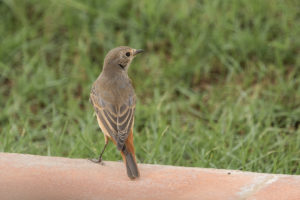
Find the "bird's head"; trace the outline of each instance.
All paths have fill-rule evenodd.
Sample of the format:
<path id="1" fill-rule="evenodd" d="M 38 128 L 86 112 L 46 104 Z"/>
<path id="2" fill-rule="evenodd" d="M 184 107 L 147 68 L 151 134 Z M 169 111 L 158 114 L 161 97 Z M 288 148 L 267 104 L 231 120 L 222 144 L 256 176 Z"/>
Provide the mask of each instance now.
<path id="1" fill-rule="evenodd" d="M 120 46 L 109 51 L 104 60 L 104 65 L 103 70 L 107 70 L 114 69 L 118 70 L 118 69 L 122 70 L 127 71 L 131 62 L 135 56 L 144 51 L 141 49 L 134 49 L 130 47 L 126 46 Z"/>

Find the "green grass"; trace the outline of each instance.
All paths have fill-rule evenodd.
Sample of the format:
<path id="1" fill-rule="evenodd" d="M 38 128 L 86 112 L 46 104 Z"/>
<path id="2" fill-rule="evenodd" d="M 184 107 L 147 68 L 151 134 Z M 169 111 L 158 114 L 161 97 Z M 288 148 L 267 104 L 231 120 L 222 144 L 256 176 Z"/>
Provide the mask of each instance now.
<path id="1" fill-rule="evenodd" d="M 91 85 L 101 71 L 103 59 L 108 50 L 117 46 L 124 45 L 146 49 L 145 53 L 134 60 L 129 73 L 134 83 L 138 99 L 134 131 L 137 156 L 139 162 L 186 166 L 234 169 L 273 173 L 300 174 L 300 3 L 296 0 L 280 0 L 250 1 L 246 0 L 160 1 L 104 1 L 96 0 L 82 1 L 76 0 L 54 1 L 25 0 L 21 1 L 3 0 L 0 5 L 0 151 L 58 156 L 89 158 L 96 157 L 105 143 L 88 99 Z M 111 142 L 104 156 L 104 160 L 121 160 L 119 153 Z"/>

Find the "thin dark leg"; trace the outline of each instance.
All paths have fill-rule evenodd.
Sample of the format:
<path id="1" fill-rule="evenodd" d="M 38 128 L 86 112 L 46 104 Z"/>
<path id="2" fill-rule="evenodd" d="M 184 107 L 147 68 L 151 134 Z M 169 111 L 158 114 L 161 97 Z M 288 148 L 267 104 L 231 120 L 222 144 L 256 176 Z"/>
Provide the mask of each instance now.
<path id="1" fill-rule="evenodd" d="M 100 154 L 99 158 L 97 159 L 90 159 L 92 162 L 97 163 L 101 163 L 102 161 L 102 156 L 105 150 L 108 143 L 105 143 L 105 145 L 101 153 Z"/>

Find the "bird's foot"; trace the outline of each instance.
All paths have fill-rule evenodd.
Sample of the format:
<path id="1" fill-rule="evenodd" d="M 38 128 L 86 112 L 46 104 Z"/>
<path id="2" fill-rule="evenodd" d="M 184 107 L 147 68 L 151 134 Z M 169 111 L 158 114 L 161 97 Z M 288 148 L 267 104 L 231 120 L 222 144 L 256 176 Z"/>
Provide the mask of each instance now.
<path id="1" fill-rule="evenodd" d="M 99 164 L 104 165 L 104 161 L 103 163 L 102 159 L 97 159 L 93 158 L 95 159 L 88 159 L 91 161 L 94 163 L 95 163 Z"/>

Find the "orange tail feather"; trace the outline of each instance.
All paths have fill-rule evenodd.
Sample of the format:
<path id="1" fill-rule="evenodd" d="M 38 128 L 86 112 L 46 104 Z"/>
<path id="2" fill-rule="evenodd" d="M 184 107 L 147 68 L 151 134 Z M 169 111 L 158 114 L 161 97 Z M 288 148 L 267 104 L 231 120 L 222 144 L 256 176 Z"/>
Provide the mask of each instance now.
<path id="1" fill-rule="evenodd" d="M 125 143 L 124 147 L 121 152 L 121 154 L 122 156 L 127 169 L 127 174 L 129 178 L 134 179 L 138 177 L 139 177 L 139 171 L 137 165 L 135 156 L 135 152 L 133 142 L 133 133 L 131 129 L 131 132 L 128 137 L 126 142 Z"/>

